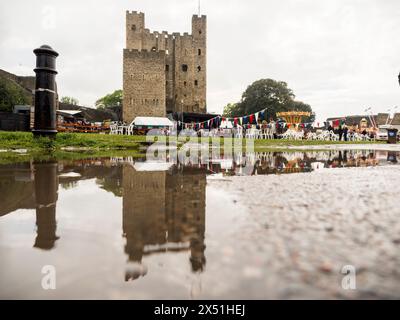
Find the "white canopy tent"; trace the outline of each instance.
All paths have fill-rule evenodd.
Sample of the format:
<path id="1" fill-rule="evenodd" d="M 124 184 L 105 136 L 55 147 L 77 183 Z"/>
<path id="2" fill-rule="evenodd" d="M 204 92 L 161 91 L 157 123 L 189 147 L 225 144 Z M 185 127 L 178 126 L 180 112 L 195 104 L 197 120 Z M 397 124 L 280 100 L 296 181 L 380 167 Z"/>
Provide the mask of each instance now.
<path id="1" fill-rule="evenodd" d="M 132 124 L 136 126 L 157 127 L 173 127 L 173 123 L 168 118 L 162 117 L 137 117 L 133 120 Z"/>

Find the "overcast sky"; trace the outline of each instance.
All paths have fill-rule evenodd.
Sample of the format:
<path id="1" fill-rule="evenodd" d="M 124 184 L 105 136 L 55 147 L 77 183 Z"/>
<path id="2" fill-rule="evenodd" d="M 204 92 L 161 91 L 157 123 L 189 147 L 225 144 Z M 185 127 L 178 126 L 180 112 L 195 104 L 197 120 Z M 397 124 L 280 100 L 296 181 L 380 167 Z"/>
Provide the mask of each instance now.
<path id="1" fill-rule="evenodd" d="M 261 78 L 269 78 L 286 81 L 298 99 L 311 105 L 316 112 L 318 120 L 333 116 L 362 113 L 367 106 L 372 106 L 375 112 L 385 112 L 389 108 L 400 104 L 400 89 L 397 79 L 400 68 L 400 0 L 338 0 L 332 1 L 308 0 L 201 0 L 201 13 L 208 15 L 208 111 L 220 113 L 225 103 L 238 101 L 248 85 Z M 125 10 L 134 10 L 146 12 L 146 27 L 154 31 L 191 32 L 191 15 L 198 12 L 198 0 L 30 0 L 0 0 L 0 68 L 22 75 L 33 75 L 35 60 L 32 49 L 46 43 L 50 45 L 60 53 L 58 60 L 58 82 L 59 94 L 76 97 L 83 105 L 92 106 L 97 98 L 122 87 L 122 50 L 125 45 Z"/>

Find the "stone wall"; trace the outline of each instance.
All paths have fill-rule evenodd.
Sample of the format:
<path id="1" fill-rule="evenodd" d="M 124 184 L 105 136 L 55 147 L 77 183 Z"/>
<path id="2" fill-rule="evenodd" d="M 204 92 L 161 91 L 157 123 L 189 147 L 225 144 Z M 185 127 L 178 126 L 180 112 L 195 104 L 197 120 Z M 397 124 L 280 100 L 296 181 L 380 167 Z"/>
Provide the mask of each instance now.
<path id="1" fill-rule="evenodd" d="M 153 52 L 151 51 L 124 49 L 123 74 L 124 91 L 123 100 L 123 120 L 129 124 L 136 116 L 144 116 L 163 117 L 166 115 L 165 102 L 165 74 L 164 70 L 165 66 L 165 52 L 161 51 Z"/>

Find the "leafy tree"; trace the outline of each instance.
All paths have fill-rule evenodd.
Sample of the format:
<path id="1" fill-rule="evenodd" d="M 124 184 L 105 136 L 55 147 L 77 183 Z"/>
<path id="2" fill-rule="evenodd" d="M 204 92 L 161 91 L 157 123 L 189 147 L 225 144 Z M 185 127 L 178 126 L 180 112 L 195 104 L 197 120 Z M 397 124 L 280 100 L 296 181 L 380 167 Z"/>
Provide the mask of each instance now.
<path id="1" fill-rule="evenodd" d="M 118 106 L 122 106 L 123 91 L 121 90 L 117 90 L 112 93 L 105 96 L 97 100 L 95 104 L 97 108 L 109 108 Z"/>
<path id="2" fill-rule="evenodd" d="M 244 93 L 243 93 L 241 101 L 235 104 L 228 104 L 224 109 L 224 115 L 231 117 L 242 116 L 252 114 L 264 109 L 267 108 L 265 115 L 266 119 L 275 118 L 277 112 L 291 111 L 295 110 L 312 112 L 311 107 L 303 102 L 297 101 L 294 100 L 295 96 L 292 90 L 288 87 L 286 82 L 278 81 L 271 79 L 261 79 L 248 86 Z"/>
<path id="3" fill-rule="evenodd" d="M 237 107 L 238 104 L 236 103 L 229 103 L 224 107 L 223 111 L 223 115 L 226 117 L 233 117 L 237 116 L 236 113 L 238 112 Z"/>
<path id="4" fill-rule="evenodd" d="M 78 105 L 79 103 L 80 102 L 76 99 L 72 97 L 64 96 L 60 99 L 60 102 L 67 104 L 74 105 Z"/>
<path id="5" fill-rule="evenodd" d="M 19 86 L 17 84 L 2 77 L 0 77 L 0 111 L 8 112 L 12 112 L 14 105 L 25 105 L 31 103 L 31 99 L 27 93 Z"/>
<path id="6" fill-rule="evenodd" d="M 314 122 L 315 118 L 315 115 L 312 110 L 311 106 L 307 104 L 300 101 L 295 101 L 294 99 L 289 105 L 289 110 L 292 111 L 299 111 L 310 112 L 312 116 L 304 118 L 303 117 L 303 121 L 306 122 Z"/>

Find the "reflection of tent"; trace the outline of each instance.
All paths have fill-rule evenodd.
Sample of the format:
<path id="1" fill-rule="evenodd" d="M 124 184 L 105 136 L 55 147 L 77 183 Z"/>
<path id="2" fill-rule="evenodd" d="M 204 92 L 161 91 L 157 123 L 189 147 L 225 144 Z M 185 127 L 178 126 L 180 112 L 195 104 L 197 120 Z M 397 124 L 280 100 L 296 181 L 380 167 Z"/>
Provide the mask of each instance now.
<path id="1" fill-rule="evenodd" d="M 173 165 L 173 163 L 161 162 L 153 162 L 148 161 L 144 162 L 136 162 L 134 165 L 134 169 L 137 171 L 168 171 Z"/>
<path id="2" fill-rule="evenodd" d="M 138 127 L 151 127 L 155 128 L 168 127 L 173 127 L 173 123 L 167 118 L 161 117 L 136 117 L 133 122 L 134 125 Z"/>
<path id="3" fill-rule="evenodd" d="M 211 162 L 214 163 L 220 163 L 221 169 L 229 169 L 233 168 L 233 159 L 212 159 Z"/>

